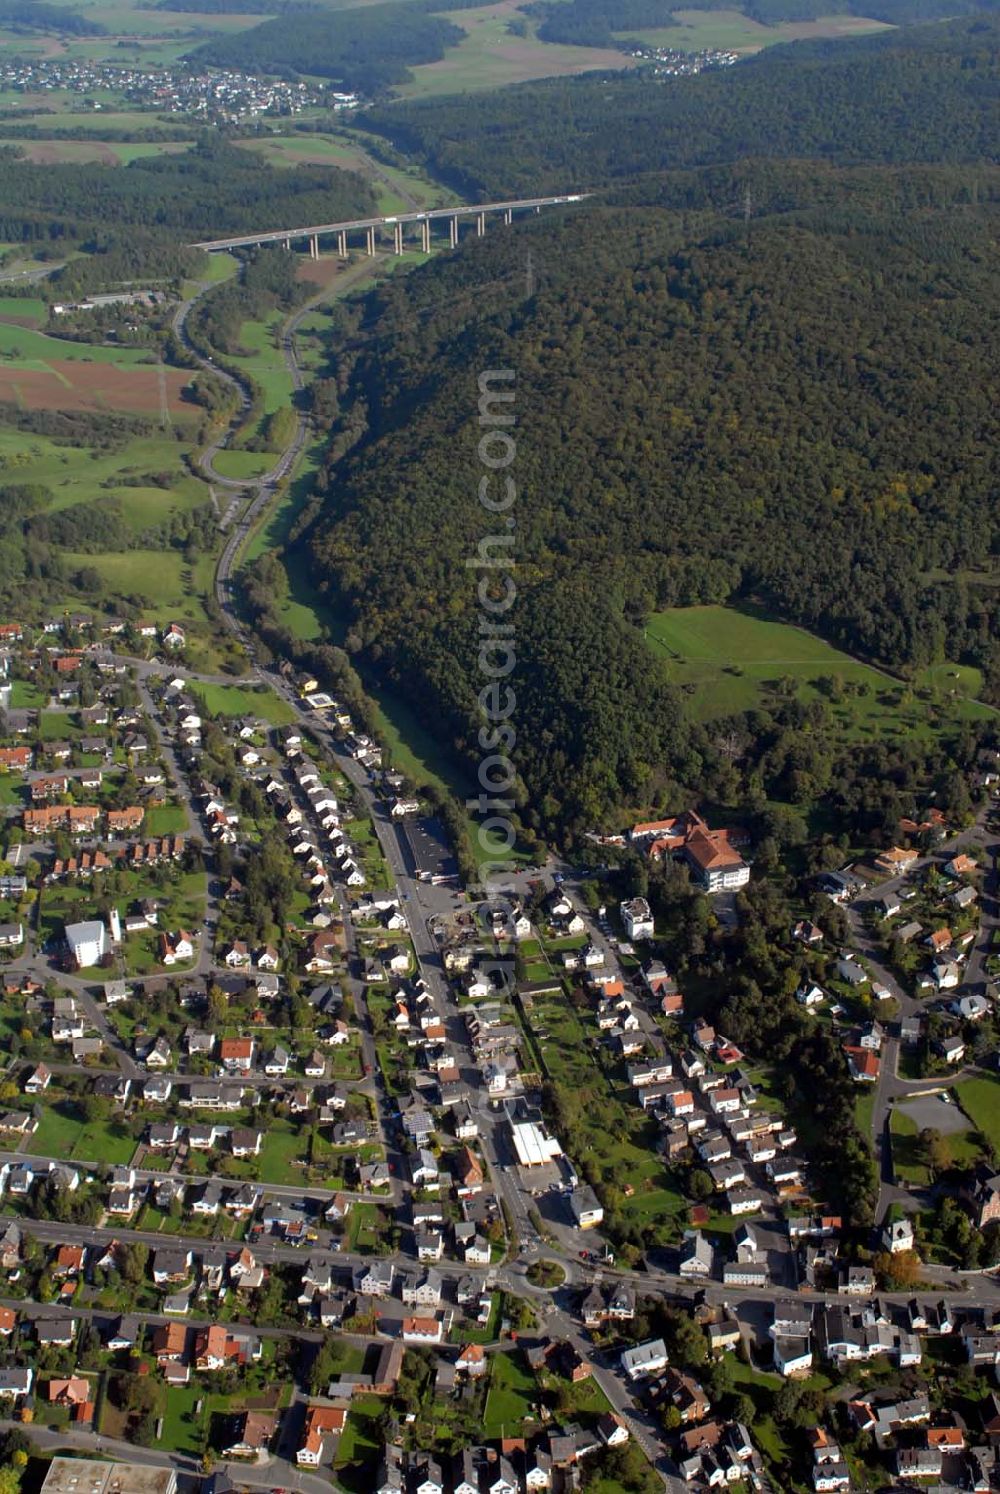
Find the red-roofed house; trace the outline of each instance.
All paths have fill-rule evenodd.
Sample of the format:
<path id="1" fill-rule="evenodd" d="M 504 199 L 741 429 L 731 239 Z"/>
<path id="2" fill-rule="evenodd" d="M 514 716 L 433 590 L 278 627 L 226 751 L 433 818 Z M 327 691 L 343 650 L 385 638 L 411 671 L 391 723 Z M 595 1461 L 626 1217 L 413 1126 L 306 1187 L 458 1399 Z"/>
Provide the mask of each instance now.
<path id="1" fill-rule="evenodd" d="M 345 1424 L 347 1411 L 344 1407 L 311 1405 L 307 1409 L 301 1442 L 296 1454 L 296 1461 L 300 1466 L 313 1467 L 319 1466 L 323 1458 L 326 1440 L 341 1435 Z"/>

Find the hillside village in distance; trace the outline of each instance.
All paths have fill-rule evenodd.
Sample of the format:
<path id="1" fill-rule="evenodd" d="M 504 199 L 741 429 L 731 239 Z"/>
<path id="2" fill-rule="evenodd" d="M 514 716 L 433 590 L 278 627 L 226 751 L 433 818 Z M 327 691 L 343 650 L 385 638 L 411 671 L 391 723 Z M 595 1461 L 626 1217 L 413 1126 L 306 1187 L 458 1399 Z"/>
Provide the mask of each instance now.
<path id="1" fill-rule="evenodd" d="M 7 854 L 0 880 L 6 1068 L 0 1118 L 0 1381 L 7 1451 L 50 1456 L 45 1490 L 72 1489 L 84 1454 L 95 1489 L 170 1491 L 195 1479 L 219 1491 L 248 1482 L 458 1494 L 586 1487 L 596 1477 L 623 1489 L 847 1489 L 932 1479 L 938 1487 L 990 1489 L 1000 1431 L 1000 1303 L 992 1267 L 1000 1258 L 1000 1188 L 988 1129 L 995 1123 L 995 752 L 969 765 L 969 823 L 955 825 L 931 805 L 898 826 L 897 843 L 819 875 L 783 938 L 802 972 L 794 1005 L 830 1046 L 878 1164 L 869 1224 L 831 1208 L 808 1119 L 785 1075 L 714 1024 L 706 995 L 678 979 L 651 888 L 628 895 L 614 862 L 672 870 L 719 930 L 739 928 L 758 850 L 741 825 L 711 824 L 693 808 L 594 840 L 594 866 L 513 867 L 498 900 L 461 888 L 440 819 L 320 680 L 282 667 L 236 687 L 187 667 L 185 628 L 78 615 L 33 628 L 3 624 L 2 779 Z M 105 1461 L 131 1448 L 131 1471 Z"/>

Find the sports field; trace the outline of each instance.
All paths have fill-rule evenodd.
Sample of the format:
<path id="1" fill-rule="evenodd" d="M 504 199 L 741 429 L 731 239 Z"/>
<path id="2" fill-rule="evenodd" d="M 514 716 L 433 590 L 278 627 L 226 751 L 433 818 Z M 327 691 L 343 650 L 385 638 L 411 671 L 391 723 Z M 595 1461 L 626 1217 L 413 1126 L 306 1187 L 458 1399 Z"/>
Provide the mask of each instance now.
<path id="1" fill-rule="evenodd" d="M 944 665 L 922 672 L 909 687 L 893 677 L 855 659 L 801 628 L 720 605 L 668 610 L 650 617 L 643 632 L 649 647 L 663 661 L 669 678 L 683 690 L 692 718 L 704 721 L 742 712 L 790 693 L 805 702 L 826 699 L 833 719 L 845 734 L 864 739 L 903 731 L 921 733 L 962 720 L 984 719 L 996 713 L 975 699 L 981 681 L 977 670 Z"/>

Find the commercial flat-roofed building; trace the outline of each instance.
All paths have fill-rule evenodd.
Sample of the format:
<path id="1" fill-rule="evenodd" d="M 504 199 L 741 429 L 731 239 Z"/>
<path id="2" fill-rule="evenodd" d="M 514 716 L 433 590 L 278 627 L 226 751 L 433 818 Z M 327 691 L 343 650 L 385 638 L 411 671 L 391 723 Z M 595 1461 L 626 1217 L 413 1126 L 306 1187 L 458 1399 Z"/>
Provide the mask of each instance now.
<path id="1" fill-rule="evenodd" d="M 57 1456 L 52 1461 L 42 1487 L 42 1494 L 175 1494 L 177 1483 L 176 1473 L 171 1469 L 126 1464 L 93 1459 L 73 1458 Z"/>
<path id="2" fill-rule="evenodd" d="M 511 1123 L 511 1136 L 519 1164 L 523 1167 L 541 1166 L 553 1161 L 563 1153 L 558 1139 L 548 1134 L 544 1125 L 540 1122 L 521 1121 Z"/>

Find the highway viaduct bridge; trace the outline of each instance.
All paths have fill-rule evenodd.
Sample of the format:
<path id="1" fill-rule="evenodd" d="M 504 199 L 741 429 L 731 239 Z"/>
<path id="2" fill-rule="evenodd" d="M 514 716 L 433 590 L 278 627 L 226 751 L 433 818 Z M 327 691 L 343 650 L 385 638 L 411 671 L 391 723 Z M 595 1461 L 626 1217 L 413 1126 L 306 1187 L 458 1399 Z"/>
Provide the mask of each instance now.
<path id="1" fill-rule="evenodd" d="M 311 258 L 318 258 L 320 239 L 336 236 L 338 253 L 342 259 L 348 256 L 348 236 L 364 233 L 367 254 L 375 255 L 377 235 L 392 228 L 395 253 L 403 253 L 405 230 L 411 225 L 420 229 L 420 244 L 424 253 L 430 252 L 432 226 L 439 222 L 448 225 L 450 245 L 454 248 L 459 242 L 460 220 L 473 220 L 477 236 L 484 235 L 487 216 L 501 216 L 506 224 L 510 224 L 515 213 L 540 212 L 543 207 L 567 205 L 583 201 L 589 194 L 582 193 L 406 212 L 396 215 L 358 219 L 350 221 L 290 229 L 283 229 L 200 242 L 191 246 L 209 252 L 282 243 L 287 250 L 295 243 L 307 243 Z"/>

